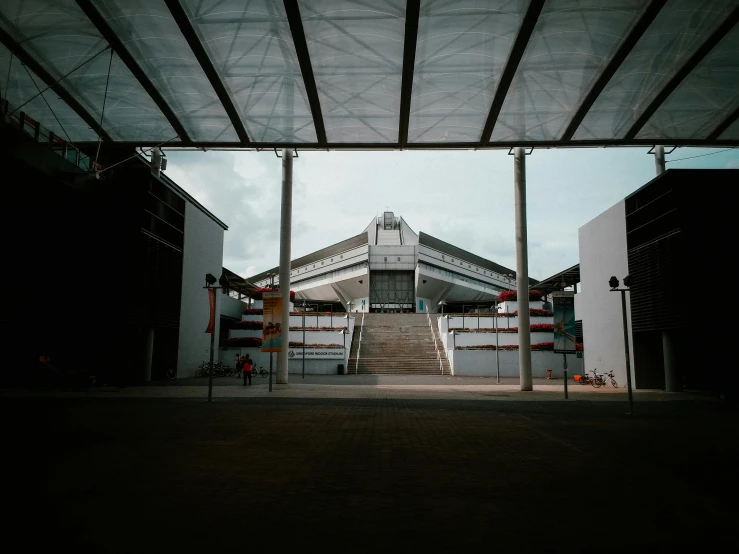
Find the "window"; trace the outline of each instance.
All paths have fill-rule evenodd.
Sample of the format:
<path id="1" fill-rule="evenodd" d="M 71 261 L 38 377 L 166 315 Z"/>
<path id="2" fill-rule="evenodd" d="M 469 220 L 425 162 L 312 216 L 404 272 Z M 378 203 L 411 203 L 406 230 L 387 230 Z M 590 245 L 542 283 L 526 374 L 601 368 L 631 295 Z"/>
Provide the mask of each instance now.
<path id="1" fill-rule="evenodd" d="M 400 257 L 397 257 L 397 261 L 400 262 Z"/>
<path id="2" fill-rule="evenodd" d="M 384 257 L 384 261 L 387 262 L 387 257 Z"/>

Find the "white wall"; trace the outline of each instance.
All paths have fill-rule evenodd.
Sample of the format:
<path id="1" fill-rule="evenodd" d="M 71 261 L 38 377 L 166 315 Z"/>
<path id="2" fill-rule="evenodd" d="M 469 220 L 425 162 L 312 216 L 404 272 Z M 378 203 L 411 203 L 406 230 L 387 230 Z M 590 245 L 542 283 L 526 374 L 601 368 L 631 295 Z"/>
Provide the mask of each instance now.
<path id="1" fill-rule="evenodd" d="M 613 372 L 617 381 L 625 385 L 626 381 L 621 293 L 611 292 L 608 283 L 610 277 L 615 275 L 621 282 L 628 273 L 628 262 L 625 219 L 625 202 L 622 200 L 583 226 L 579 230 L 579 248 L 581 291 L 576 295 L 577 317 L 583 321 L 584 360 L 587 372 L 597 367 L 599 373 Z M 632 377 L 634 383 L 633 349 L 628 293 L 626 293 Z"/>
<path id="2" fill-rule="evenodd" d="M 209 318 L 209 309 L 208 294 L 204 287 L 206 273 L 212 273 L 217 279 L 222 273 L 224 229 L 194 205 L 187 201 L 185 209 L 185 219 L 183 261 L 182 296 L 181 304 L 178 355 L 178 377 L 192 377 L 201 362 L 209 359 L 210 335 L 205 333 Z M 220 318 L 217 313 L 216 322 L 216 351 L 213 358 L 218 359 L 218 336 L 220 325 Z M 217 304 L 219 312 L 225 295 L 217 294 Z"/>
<path id="3" fill-rule="evenodd" d="M 454 365 L 454 376 L 482 376 L 495 377 L 497 373 L 495 350 L 451 350 L 450 355 L 450 364 Z M 548 351 L 532 351 L 532 376 L 536 378 L 545 378 L 547 374 L 547 369 L 552 369 L 552 376 L 558 378 L 560 383 L 563 376 L 563 355 Z M 500 377 L 520 377 L 518 351 L 499 351 Z M 575 355 L 567 355 L 568 384 L 574 384 L 573 375 L 583 373 L 583 359 L 577 359 Z"/>
<path id="4" fill-rule="evenodd" d="M 237 299 L 225 294 L 220 294 L 218 301 L 221 307 L 220 310 L 221 315 L 238 319 L 242 319 L 243 311 L 248 307 L 245 301 Z"/>

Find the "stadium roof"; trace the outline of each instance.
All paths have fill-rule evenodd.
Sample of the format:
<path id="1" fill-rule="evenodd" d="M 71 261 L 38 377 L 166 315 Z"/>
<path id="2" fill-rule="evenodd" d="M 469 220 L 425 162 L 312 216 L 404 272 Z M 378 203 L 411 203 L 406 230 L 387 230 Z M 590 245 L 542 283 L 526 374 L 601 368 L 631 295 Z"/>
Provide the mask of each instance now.
<path id="1" fill-rule="evenodd" d="M 513 146 L 739 145 L 739 0 L 142 0 L 4 0 L 0 4 L 0 95 L 8 101 L 8 112 L 24 113 L 75 144 L 109 143 L 217 148 L 385 149 L 402 148 L 505 148 Z"/>

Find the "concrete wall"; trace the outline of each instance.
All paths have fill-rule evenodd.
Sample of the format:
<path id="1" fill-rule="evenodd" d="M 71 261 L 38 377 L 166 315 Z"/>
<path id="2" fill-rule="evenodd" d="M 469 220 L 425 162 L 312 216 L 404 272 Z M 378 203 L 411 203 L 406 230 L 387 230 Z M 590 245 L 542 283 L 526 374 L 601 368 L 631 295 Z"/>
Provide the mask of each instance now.
<path id="1" fill-rule="evenodd" d="M 178 355 L 178 377 L 188 377 L 194 375 L 198 365 L 210 357 L 210 335 L 205 333 L 209 318 L 209 306 L 207 290 L 203 289 L 206 273 L 210 273 L 218 278 L 222 274 L 224 229 L 194 205 L 188 202 L 185 208 L 185 221 L 183 259 L 182 297 L 181 304 Z M 219 312 L 223 303 L 224 295 L 217 293 L 217 305 Z M 216 349 L 219 330 L 220 317 L 216 316 Z M 218 352 L 214 353 L 214 359 L 218 358 Z"/>
<path id="2" fill-rule="evenodd" d="M 454 376 L 478 376 L 495 377 L 497 373 L 495 350 L 451 350 L 449 354 L 450 364 L 454 367 Z M 550 351 L 532 351 L 532 376 L 536 378 L 544 378 L 547 374 L 547 369 L 552 369 L 552 376 L 558 378 L 560 382 L 563 376 L 563 356 Z M 518 351 L 499 351 L 500 376 L 505 377 L 519 377 L 519 362 Z M 583 372 L 583 359 L 579 359 L 574 355 L 567 355 L 568 373 L 568 384 L 575 384 L 572 377 Z"/>
<path id="3" fill-rule="evenodd" d="M 625 386 L 626 380 L 621 293 L 611 292 L 608 283 L 611 276 L 615 276 L 621 281 L 629 273 L 626 237 L 625 204 L 622 200 L 583 226 L 579 230 L 579 248 L 581 291 L 576 295 L 577 307 L 576 317 L 583 321 L 584 360 L 587 372 L 597 368 L 599 373 L 613 372 L 617 381 Z M 629 299 L 627 294 L 627 319 L 629 325 L 630 357 L 633 363 L 633 339 L 631 332 Z M 633 381 L 634 375 L 634 366 L 632 362 L 631 367 Z"/>
<path id="4" fill-rule="evenodd" d="M 218 300 L 221 306 L 220 311 L 221 315 L 238 319 L 242 319 L 243 311 L 247 308 L 247 304 L 243 300 L 239 300 L 225 294 L 220 294 Z"/>

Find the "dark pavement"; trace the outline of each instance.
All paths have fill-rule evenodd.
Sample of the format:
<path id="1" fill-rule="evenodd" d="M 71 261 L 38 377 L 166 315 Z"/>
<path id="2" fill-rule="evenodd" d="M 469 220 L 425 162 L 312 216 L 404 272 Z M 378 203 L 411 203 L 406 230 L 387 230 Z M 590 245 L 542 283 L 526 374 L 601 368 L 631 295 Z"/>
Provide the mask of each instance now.
<path id="1" fill-rule="evenodd" d="M 281 551 L 288 549 L 353 552 L 412 551 L 620 552 L 693 548 L 736 551 L 738 470 L 737 411 L 716 400 L 638 401 L 638 417 L 626 417 L 623 403 L 599 400 L 503 401 L 491 393 L 483 399 L 377 397 L 342 398 L 228 398 L 208 404 L 199 399 L 133 398 L 2 398 L 5 529 L 7 552 L 72 548 L 88 552 Z"/>

